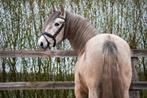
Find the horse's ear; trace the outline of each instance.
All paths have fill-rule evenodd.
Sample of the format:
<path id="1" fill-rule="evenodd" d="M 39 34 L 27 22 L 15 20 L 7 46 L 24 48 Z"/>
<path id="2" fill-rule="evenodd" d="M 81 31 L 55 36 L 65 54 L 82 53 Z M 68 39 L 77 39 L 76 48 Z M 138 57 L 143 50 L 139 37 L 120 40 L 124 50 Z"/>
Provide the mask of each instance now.
<path id="1" fill-rule="evenodd" d="M 64 12 L 65 14 L 64 9 L 63 5 L 60 5 L 61 11 L 61 16 L 63 16 L 65 15 Z"/>
<path id="2" fill-rule="evenodd" d="M 55 12 L 56 10 L 56 9 L 53 2 L 51 3 L 52 7 L 52 12 Z"/>

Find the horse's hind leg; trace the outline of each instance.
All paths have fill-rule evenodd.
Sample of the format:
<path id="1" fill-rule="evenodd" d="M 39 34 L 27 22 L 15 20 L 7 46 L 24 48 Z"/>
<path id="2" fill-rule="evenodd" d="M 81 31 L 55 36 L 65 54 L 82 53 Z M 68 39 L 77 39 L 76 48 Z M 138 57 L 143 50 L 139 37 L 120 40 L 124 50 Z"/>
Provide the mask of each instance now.
<path id="1" fill-rule="evenodd" d="M 98 89 L 99 85 L 98 87 L 99 81 L 99 79 L 98 78 L 94 79 L 95 78 L 91 76 L 91 80 L 90 77 L 88 78 L 86 82 L 87 82 L 88 88 L 88 98 L 98 98 L 99 96 L 99 87 Z M 93 76 L 94 76 L 94 75 L 93 74 Z M 90 80 L 89 81 L 89 79 L 90 79 Z"/>
<path id="2" fill-rule="evenodd" d="M 131 79 L 129 80 L 128 78 L 128 81 L 127 81 L 125 86 L 123 86 L 127 88 L 124 89 L 124 97 L 122 98 L 129 98 L 129 89 L 131 81 Z"/>
<path id="3" fill-rule="evenodd" d="M 129 98 L 129 93 L 127 89 L 125 92 L 124 90 L 124 98 Z"/>
<path id="4" fill-rule="evenodd" d="M 88 98 L 98 98 L 98 93 L 97 89 L 89 89 L 89 93 Z"/>
<path id="5" fill-rule="evenodd" d="M 79 78 L 81 78 L 78 72 L 75 72 L 75 94 L 76 98 L 87 98 L 87 94 L 86 89 L 82 83 L 81 84 L 81 79 Z M 84 90 L 84 88 L 85 88 L 85 89 Z"/>
<path id="6" fill-rule="evenodd" d="M 75 86 L 75 94 L 76 98 L 87 98 L 87 94 L 80 88 L 77 86 Z"/>
<path id="7" fill-rule="evenodd" d="M 129 90 L 131 82 L 132 76 L 131 64 L 130 63 L 127 67 L 128 69 L 124 70 L 125 68 L 123 70 L 125 71 L 122 71 L 126 74 L 123 74 L 124 88 L 124 98 L 129 98 Z"/>

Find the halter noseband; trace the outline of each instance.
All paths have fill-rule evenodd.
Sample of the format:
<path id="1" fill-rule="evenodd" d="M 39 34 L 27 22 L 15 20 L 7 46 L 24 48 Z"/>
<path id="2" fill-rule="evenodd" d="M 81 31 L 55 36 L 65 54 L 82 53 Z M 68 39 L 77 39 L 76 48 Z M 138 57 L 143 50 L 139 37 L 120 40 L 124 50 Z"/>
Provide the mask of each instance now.
<path id="1" fill-rule="evenodd" d="M 51 33 L 46 32 L 42 33 L 42 34 L 46 40 L 47 41 L 47 45 L 48 47 L 50 43 L 44 35 L 45 35 L 50 38 L 52 38 L 54 42 L 53 47 L 57 46 L 56 45 L 56 37 L 62 29 L 64 27 L 64 23 L 63 23 L 60 28 L 56 31 L 54 35 L 49 34 Z M 62 17 L 58 17 L 60 18 L 64 20 L 66 19 Z"/>

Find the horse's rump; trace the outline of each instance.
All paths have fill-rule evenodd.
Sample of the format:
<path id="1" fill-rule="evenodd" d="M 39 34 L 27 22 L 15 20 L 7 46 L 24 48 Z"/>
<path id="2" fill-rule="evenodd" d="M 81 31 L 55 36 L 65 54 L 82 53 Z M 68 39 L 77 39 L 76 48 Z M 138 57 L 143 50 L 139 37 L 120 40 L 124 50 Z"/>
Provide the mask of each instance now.
<path id="1" fill-rule="evenodd" d="M 103 57 L 104 61 L 103 66 L 103 70 L 101 83 L 101 87 L 100 90 L 101 88 L 100 98 L 123 98 L 123 87 L 122 82 L 121 78 L 122 79 L 120 67 L 121 66 L 119 62 L 118 57 L 119 53 L 116 45 L 113 41 L 109 40 L 108 40 L 104 42 L 103 49 Z"/>

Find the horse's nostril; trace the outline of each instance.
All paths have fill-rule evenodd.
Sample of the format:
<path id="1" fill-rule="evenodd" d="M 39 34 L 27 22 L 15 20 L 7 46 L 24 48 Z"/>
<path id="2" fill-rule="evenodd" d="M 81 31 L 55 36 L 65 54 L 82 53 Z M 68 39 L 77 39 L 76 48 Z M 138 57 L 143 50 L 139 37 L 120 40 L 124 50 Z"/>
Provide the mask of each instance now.
<path id="1" fill-rule="evenodd" d="M 42 43 L 41 41 L 40 46 L 43 47 L 43 42 Z"/>

